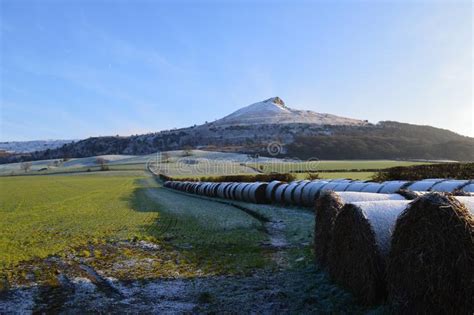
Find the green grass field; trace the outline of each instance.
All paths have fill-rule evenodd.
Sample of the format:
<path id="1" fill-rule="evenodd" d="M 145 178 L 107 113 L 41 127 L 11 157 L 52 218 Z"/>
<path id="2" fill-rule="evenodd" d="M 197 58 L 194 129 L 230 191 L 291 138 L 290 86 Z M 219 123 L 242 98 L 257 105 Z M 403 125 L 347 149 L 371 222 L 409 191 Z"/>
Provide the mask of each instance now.
<path id="1" fill-rule="evenodd" d="M 430 164 L 426 162 L 396 161 L 390 160 L 349 160 L 333 161 L 327 160 L 325 161 L 292 162 L 277 162 L 254 164 L 253 166 L 260 169 L 264 172 L 268 173 L 272 172 L 285 173 L 299 171 L 303 172 L 312 171 L 320 171 L 322 172 L 330 170 L 365 170 L 369 169 L 374 170 L 382 169 L 399 166 L 405 166 L 426 164 Z"/>
<path id="2" fill-rule="evenodd" d="M 119 172 L 110 171 L 69 175 L 28 176 L 0 177 L 0 268 L 10 268 L 20 262 L 70 252 L 87 244 L 136 239 L 143 239 L 165 244 L 180 250 L 187 260 L 198 268 L 212 272 L 238 272 L 264 265 L 264 258 L 258 245 L 265 237 L 260 228 L 260 222 L 235 208 L 176 194 L 160 187 L 151 177 L 146 177 L 143 172 L 138 176 L 133 172 Z"/>

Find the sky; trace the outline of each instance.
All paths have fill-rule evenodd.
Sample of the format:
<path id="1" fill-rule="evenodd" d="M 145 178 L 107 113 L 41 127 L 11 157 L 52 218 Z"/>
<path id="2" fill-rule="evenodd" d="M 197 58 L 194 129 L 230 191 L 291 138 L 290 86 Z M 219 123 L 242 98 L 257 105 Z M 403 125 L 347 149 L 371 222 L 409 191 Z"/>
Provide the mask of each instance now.
<path id="1" fill-rule="evenodd" d="M 220 118 L 244 106 L 275 96 L 281 97 L 289 107 L 368 120 L 375 123 L 386 119 L 448 129 L 474 138 L 473 79 L 473 9 L 471 1 L 216 1 L 118 1 L 0 0 L 0 141 L 50 139 L 76 139 L 104 135 L 131 135 L 189 126 Z"/>

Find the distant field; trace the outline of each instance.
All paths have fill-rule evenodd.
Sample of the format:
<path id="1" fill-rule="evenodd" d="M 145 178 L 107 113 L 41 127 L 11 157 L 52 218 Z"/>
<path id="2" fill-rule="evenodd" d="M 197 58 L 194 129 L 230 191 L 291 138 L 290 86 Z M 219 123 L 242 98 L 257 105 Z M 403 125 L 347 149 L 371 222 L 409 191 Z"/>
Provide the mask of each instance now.
<path id="1" fill-rule="evenodd" d="M 371 180 L 372 176 L 376 174 L 375 172 L 319 172 L 321 173 L 318 173 L 320 179 L 336 179 L 343 178 L 357 180 Z M 306 173 L 295 173 L 297 179 L 299 179 L 303 180 L 308 178 L 308 174 Z"/>
<path id="2" fill-rule="evenodd" d="M 277 162 L 254 164 L 253 166 L 260 169 L 264 172 L 277 172 L 281 173 L 296 172 L 318 171 L 339 170 L 376 170 L 399 166 L 405 166 L 427 164 L 431 164 L 427 162 L 395 161 L 389 160 L 349 160 L 333 161 L 327 160 L 325 161 L 292 162 Z"/>

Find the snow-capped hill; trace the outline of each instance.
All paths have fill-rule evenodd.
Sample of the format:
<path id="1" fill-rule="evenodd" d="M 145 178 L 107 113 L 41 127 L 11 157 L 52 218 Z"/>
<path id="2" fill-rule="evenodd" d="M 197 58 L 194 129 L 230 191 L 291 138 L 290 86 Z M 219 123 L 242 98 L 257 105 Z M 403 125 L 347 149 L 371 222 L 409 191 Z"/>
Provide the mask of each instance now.
<path id="1" fill-rule="evenodd" d="M 368 123 L 365 121 L 353 119 L 327 114 L 318 113 L 311 111 L 297 110 L 287 107 L 282 99 L 278 97 L 274 97 L 264 101 L 252 104 L 242 108 L 223 118 L 211 123 L 214 125 L 242 125 L 265 124 L 301 123 L 305 123 L 321 125 L 364 125 Z"/>

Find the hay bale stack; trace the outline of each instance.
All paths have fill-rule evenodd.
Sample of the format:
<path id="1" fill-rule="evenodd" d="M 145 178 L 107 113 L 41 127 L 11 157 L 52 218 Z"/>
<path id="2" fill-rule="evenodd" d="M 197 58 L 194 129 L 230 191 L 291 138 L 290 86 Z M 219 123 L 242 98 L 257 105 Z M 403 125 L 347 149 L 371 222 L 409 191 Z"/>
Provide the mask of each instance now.
<path id="1" fill-rule="evenodd" d="M 386 260 L 389 251 L 392 230 L 398 216 L 407 206 L 410 201 L 394 200 L 382 201 L 358 202 L 345 205 L 337 216 L 333 227 L 331 243 L 328 254 L 327 263 L 329 272 L 334 281 L 351 292 L 362 303 L 366 305 L 374 305 L 384 300 L 386 296 L 385 270 Z"/>
<path id="2" fill-rule="evenodd" d="M 348 192 L 340 192 L 326 191 L 321 193 L 316 202 L 315 209 L 315 222 L 314 245 L 315 255 L 318 262 L 323 266 L 327 266 L 327 258 L 331 242 L 333 228 L 336 217 L 346 203 L 374 201 L 395 200 L 405 200 L 405 198 L 398 194 L 384 194 L 370 193 Z"/>
<path id="3" fill-rule="evenodd" d="M 397 308 L 397 312 L 449 314 L 473 314 L 474 308 L 474 203 L 462 199 L 471 197 L 460 197 L 456 198 L 438 193 L 431 193 L 423 196 L 414 201 L 402 214 L 397 221 L 393 236 L 388 266 L 388 281 L 389 297 L 393 305 Z M 460 201 L 470 205 L 470 210 Z"/>

